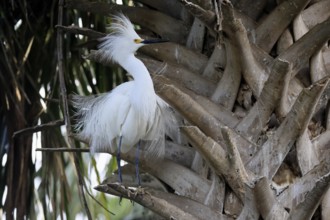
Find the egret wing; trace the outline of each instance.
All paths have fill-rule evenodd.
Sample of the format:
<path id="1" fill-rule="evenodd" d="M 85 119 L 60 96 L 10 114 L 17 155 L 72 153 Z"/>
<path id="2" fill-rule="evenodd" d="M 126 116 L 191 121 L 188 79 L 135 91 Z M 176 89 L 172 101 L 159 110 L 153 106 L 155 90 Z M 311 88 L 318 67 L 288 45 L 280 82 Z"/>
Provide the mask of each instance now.
<path id="1" fill-rule="evenodd" d="M 77 121 L 75 128 L 79 131 L 79 135 L 83 138 L 88 140 L 91 148 L 91 152 L 113 152 L 117 149 L 116 138 L 118 138 L 120 134 L 120 126 L 130 108 L 128 93 L 132 84 L 129 82 L 116 87 L 112 92 L 98 95 L 99 96 L 91 96 L 85 97 L 76 95 L 72 97 L 72 103 L 76 111 L 75 117 Z"/>

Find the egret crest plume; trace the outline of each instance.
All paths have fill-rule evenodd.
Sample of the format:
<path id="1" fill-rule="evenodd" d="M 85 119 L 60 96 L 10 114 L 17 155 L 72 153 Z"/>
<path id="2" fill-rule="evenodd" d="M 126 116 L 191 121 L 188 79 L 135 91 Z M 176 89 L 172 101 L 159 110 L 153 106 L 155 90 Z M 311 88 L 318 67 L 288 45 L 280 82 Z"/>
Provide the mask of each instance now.
<path id="1" fill-rule="evenodd" d="M 105 61 L 108 62 L 112 60 L 119 63 L 125 54 L 129 53 L 133 53 L 140 47 L 144 44 L 138 44 L 135 42 L 137 39 L 141 39 L 135 31 L 133 26 L 129 19 L 123 14 L 117 14 L 112 17 L 112 23 L 110 27 L 110 34 L 100 39 L 102 43 L 97 47 L 103 52 L 100 58 Z"/>

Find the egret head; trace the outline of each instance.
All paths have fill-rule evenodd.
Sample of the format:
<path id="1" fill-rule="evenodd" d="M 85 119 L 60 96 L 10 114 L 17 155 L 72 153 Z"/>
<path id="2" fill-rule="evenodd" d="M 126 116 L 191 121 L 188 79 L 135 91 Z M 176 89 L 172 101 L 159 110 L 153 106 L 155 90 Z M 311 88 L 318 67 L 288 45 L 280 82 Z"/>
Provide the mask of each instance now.
<path id="1" fill-rule="evenodd" d="M 112 23 L 110 27 L 111 33 L 105 37 L 100 40 L 104 41 L 99 45 L 99 49 L 105 53 L 103 58 L 107 60 L 112 60 L 118 63 L 123 60 L 128 56 L 135 53 L 140 47 L 149 44 L 155 43 L 166 42 L 166 41 L 157 39 L 153 40 L 145 40 L 140 37 L 136 32 L 131 22 L 124 14 L 119 14 L 112 17 Z"/>

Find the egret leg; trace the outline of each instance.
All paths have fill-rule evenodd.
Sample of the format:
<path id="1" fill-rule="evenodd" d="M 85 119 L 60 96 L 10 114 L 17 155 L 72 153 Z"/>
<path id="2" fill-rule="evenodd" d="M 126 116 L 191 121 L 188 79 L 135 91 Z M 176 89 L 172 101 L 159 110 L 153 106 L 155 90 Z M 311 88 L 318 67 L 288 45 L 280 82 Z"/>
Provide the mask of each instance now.
<path id="1" fill-rule="evenodd" d="M 122 140 L 122 136 L 120 136 L 118 148 L 116 159 L 117 159 L 118 172 L 119 182 L 122 183 L 122 175 L 120 163 L 121 161 L 121 148 Z"/>
<path id="2" fill-rule="evenodd" d="M 139 172 L 139 161 L 140 147 L 141 141 L 139 141 L 137 145 L 135 160 L 136 175 L 138 183 L 138 187 L 139 185 L 140 187 L 141 183 Z"/>

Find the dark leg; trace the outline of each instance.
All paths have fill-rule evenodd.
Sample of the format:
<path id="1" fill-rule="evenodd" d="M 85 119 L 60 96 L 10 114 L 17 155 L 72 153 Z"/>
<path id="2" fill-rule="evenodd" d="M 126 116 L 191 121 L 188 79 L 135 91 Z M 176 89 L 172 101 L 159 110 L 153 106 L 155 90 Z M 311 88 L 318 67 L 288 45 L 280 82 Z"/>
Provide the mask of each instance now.
<path id="1" fill-rule="evenodd" d="M 139 141 L 137 145 L 135 160 L 136 175 L 138 183 L 138 186 L 142 185 L 141 184 L 141 182 L 139 172 L 139 158 L 140 154 L 139 156 L 140 151 L 140 147 L 141 141 Z"/>
<path id="2" fill-rule="evenodd" d="M 122 140 L 122 136 L 120 136 L 118 149 L 116 158 L 117 160 L 118 172 L 119 182 L 122 183 L 122 176 L 120 163 L 121 159 L 121 148 Z"/>

